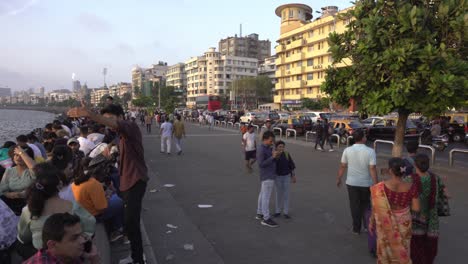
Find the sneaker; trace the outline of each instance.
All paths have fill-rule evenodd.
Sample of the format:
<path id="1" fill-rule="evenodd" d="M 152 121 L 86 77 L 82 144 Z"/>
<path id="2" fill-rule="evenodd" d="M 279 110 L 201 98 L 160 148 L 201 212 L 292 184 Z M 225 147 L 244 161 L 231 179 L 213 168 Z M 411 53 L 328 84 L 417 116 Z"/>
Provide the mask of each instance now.
<path id="1" fill-rule="evenodd" d="M 360 232 L 352 230 L 354 231 L 351 232 L 355 235 L 360 235 Z"/>
<path id="2" fill-rule="evenodd" d="M 272 215 L 274 216 L 272 217 L 276 218 L 282 215 L 280 214 L 282 213 L 276 213 Z"/>
<path id="3" fill-rule="evenodd" d="M 111 243 L 116 241 L 123 237 L 123 236 L 122 232 L 119 231 L 115 231 L 111 233 L 110 238 L 111 239 L 109 239 Z"/>
<path id="4" fill-rule="evenodd" d="M 130 243 L 130 241 L 127 236 L 123 236 L 122 243 L 122 244 L 127 245 L 131 244 Z"/>
<path id="5" fill-rule="evenodd" d="M 288 214 L 284 214 L 284 218 L 287 219 L 291 219 L 291 218 Z"/>
<path id="6" fill-rule="evenodd" d="M 278 227 L 279 225 L 274 221 L 270 218 L 269 219 L 261 221 L 261 224 L 269 227 Z"/>
<path id="7" fill-rule="evenodd" d="M 324 150 L 320 147 L 318 147 L 317 150 L 322 151 Z"/>
<path id="8" fill-rule="evenodd" d="M 329 152 L 333 152 L 334 150 L 335 149 L 330 149 Z"/>
<path id="9" fill-rule="evenodd" d="M 256 214 L 255 219 L 260 220 L 264 219 L 263 218 L 263 215 L 261 214 Z"/>

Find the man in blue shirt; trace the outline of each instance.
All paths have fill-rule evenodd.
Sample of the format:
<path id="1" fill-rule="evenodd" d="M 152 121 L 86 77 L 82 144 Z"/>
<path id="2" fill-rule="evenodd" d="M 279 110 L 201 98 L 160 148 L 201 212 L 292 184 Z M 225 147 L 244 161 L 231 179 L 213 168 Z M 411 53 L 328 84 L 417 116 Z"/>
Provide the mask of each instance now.
<path id="1" fill-rule="evenodd" d="M 376 158 L 375 151 L 365 145 L 366 139 L 364 132 L 361 130 L 356 130 L 352 136 L 356 143 L 353 146 L 346 148 L 342 155 L 341 164 L 338 172 L 337 185 L 339 188 L 342 183 L 342 179 L 345 169 L 347 169 L 347 176 L 346 183 L 350 202 L 350 206 L 353 222 L 353 234 L 360 234 L 362 225 L 362 221 L 366 210 L 370 209 L 370 186 L 377 183 Z"/>
<path id="2" fill-rule="evenodd" d="M 276 161 L 282 152 L 273 150 L 274 138 L 274 134 L 270 131 L 266 131 L 262 137 L 262 144 L 258 150 L 257 155 L 257 159 L 259 166 L 260 172 L 261 188 L 258 200 L 258 205 L 256 219 L 263 219 L 260 224 L 270 227 L 278 227 L 277 223 L 271 219 L 270 214 L 269 202 L 275 183 L 275 179 L 277 175 L 276 170 Z"/>

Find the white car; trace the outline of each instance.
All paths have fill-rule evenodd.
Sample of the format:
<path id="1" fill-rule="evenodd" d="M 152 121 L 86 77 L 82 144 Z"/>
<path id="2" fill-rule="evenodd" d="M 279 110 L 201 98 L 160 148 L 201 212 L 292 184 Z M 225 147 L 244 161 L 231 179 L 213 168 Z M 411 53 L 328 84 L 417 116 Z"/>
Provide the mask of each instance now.
<path id="1" fill-rule="evenodd" d="M 286 113 L 278 113 L 278 114 L 280 118 L 280 120 L 288 120 L 290 116 L 290 114 Z"/>
<path id="2" fill-rule="evenodd" d="M 246 113 L 241 117 L 240 118 L 240 122 L 243 123 L 250 123 L 254 118 L 256 114 L 257 113 L 252 112 L 248 112 Z"/>
<path id="3" fill-rule="evenodd" d="M 331 119 L 332 113 L 325 112 L 321 112 L 307 111 L 309 112 L 304 112 L 303 114 L 310 117 L 313 123 L 316 123 L 318 119 L 319 120 L 322 120 L 326 118 L 329 120 Z"/>

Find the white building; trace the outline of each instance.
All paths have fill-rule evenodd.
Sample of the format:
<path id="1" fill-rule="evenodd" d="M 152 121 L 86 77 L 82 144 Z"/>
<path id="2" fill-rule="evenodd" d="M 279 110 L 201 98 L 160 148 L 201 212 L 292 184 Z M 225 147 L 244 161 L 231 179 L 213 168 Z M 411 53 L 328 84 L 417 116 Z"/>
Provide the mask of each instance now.
<path id="1" fill-rule="evenodd" d="M 257 76 L 258 59 L 254 58 L 240 57 L 225 55 L 223 55 L 214 48 L 208 48 L 210 49 L 201 56 L 191 58 L 185 62 L 185 69 L 187 76 L 187 106 L 195 109 L 197 98 L 211 95 L 228 96 L 229 88 L 234 80 L 249 77 L 253 77 Z"/>

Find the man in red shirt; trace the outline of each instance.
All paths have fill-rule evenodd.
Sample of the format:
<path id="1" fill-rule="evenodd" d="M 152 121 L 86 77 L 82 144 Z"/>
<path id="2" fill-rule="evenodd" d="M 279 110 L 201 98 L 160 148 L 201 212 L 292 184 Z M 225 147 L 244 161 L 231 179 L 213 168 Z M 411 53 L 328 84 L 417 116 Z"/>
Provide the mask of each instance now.
<path id="1" fill-rule="evenodd" d="M 83 236 L 79 217 L 68 213 L 58 213 L 53 215 L 52 215 L 45 221 L 42 232 L 42 237 L 44 244 L 44 248 L 40 250 L 33 256 L 24 262 L 24 264 L 83 264 L 87 259 L 86 263 L 97 264 L 101 262 L 95 246 L 93 244 L 89 253 L 85 252 L 85 244 L 86 240 Z"/>
<path id="2" fill-rule="evenodd" d="M 143 255 L 143 249 L 140 226 L 140 220 L 143 196 L 144 196 L 148 179 L 147 172 L 147 168 L 144 157 L 144 150 L 142 142 L 142 134 L 137 124 L 128 120 L 124 120 L 124 112 L 120 105 L 111 104 L 102 109 L 101 114 L 97 114 L 89 110 L 82 102 L 82 107 L 69 109 L 68 115 L 72 117 L 87 117 L 96 122 L 105 125 L 118 133 L 120 138 L 119 145 L 120 155 L 119 159 L 120 181 L 120 189 L 124 204 L 124 227 L 131 244 L 131 256 L 133 263 L 144 264 Z"/>

